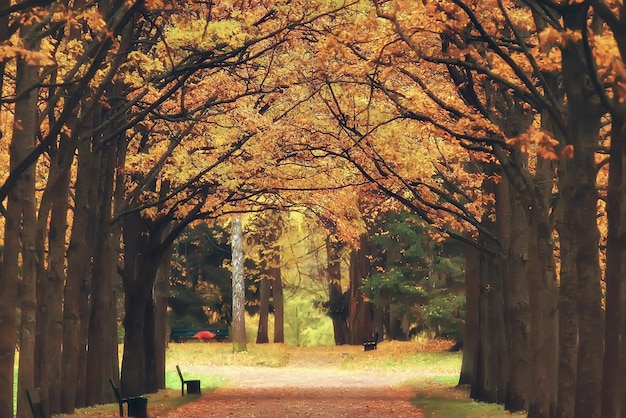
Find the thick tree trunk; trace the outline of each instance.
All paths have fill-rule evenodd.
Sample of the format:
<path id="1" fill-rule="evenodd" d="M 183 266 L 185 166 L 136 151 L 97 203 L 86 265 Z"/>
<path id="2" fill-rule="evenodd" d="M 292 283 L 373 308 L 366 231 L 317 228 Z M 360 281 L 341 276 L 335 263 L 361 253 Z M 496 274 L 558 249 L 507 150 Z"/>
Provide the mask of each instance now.
<path id="1" fill-rule="evenodd" d="M 259 321 L 256 340 L 257 344 L 269 343 L 268 330 L 269 311 L 270 299 L 270 282 L 267 277 L 263 277 L 260 280 L 259 299 L 260 297 L 259 317 Z"/>
<path id="2" fill-rule="evenodd" d="M 341 265 L 340 258 L 342 245 L 338 242 L 333 242 L 330 236 L 326 238 L 326 250 L 327 264 L 329 303 L 329 312 L 333 325 L 335 345 L 342 345 L 347 343 L 347 325 L 346 321 L 347 317 L 341 284 Z"/>
<path id="3" fill-rule="evenodd" d="M 366 302 L 361 287 L 364 278 L 370 276 L 370 264 L 368 256 L 369 240 L 367 234 L 362 234 L 360 240 L 360 248 L 351 250 L 350 259 L 350 289 L 348 325 L 349 333 L 349 344 L 354 345 L 361 345 L 363 341 L 372 337 L 372 315 L 370 303 Z"/>
<path id="4" fill-rule="evenodd" d="M 624 369 L 623 360 L 620 355 L 621 347 L 626 346 L 619 341 L 622 334 L 622 317 L 624 313 L 620 305 L 623 288 L 622 260 L 626 255 L 623 250 L 626 248 L 623 234 L 626 229 L 626 218 L 623 213 L 622 202 L 626 195 L 623 191 L 624 177 L 623 167 L 626 150 L 625 139 L 621 133 L 625 126 L 614 118 L 612 122 L 612 133 L 610 151 L 609 173 L 607 193 L 607 240 L 605 282 L 606 286 L 605 299 L 605 347 L 603 363 L 602 402 L 602 417 L 611 418 L 621 417 L 622 404 L 620 400 L 622 393 L 622 385 L 626 384 L 626 379 L 622 378 Z"/>
<path id="5" fill-rule="evenodd" d="M 156 362 L 154 324 L 153 289 L 163 254 L 159 253 L 157 249 L 161 241 L 161 234 L 157 231 L 150 231 L 146 220 L 141 219 L 139 214 L 132 214 L 125 217 L 123 221 L 124 251 L 124 259 L 123 280 L 125 296 L 125 302 L 124 327 L 125 331 L 120 388 L 124 396 L 137 396 L 145 393 L 148 389 L 153 390 L 156 383 Z"/>
<path id="6" fill-rule="evenodd" d="M 161 261 L 155 286 L 155 333 L 156 337 L 155 341 L 156 347 L 156 363 L 155 367 L 157 375 L 157 381 L 158 389 L 165 389 L 166 385 L 166 351 L 169 331 L 167 309 L 170 289 L 169 284 L 169 278 L 172 250 L 171 247 Z"/>
<path id="7" fill-rule="evenodd" d="M 116 231 L 111 224 L 112 214 L 111 202 L 113 198 L 113 186 L 116 161 L 114 147 L 110 147 L 103 155 L 102 165 L 105 174 L 101 178 L 97 193 L 101 198 L 100 202 L 101 206 L 96 225 L 95 246 L 92 271 L 93 275 L 91 299 L 91 315 L 89 321 L 88 336 L 86 405 L 92 405 L 104 402 L 109 398 L 108 382 L 111 360 L 113 356 L 117 360 L 117 351 L 111 354 L 111 319 L 115 318 L 114 301 L 115 292 L 114 287 L 118 256 L 113 246 L 118 242 Z"/>
<path id="8" fill-rule="evenodd" d="M 465 288 L 466 306 L 465 323 L 463 341 L 463 352 L 462 365 L 458 385 L 464 385 L 471 384 L 473 380 L 473 375 L 477 360 L 480 330 L 479 325 L 479 299 L 480 295 L 479 274 L 479 263 L 480 255 L 478 249 L 469 245 L 464 248 L 465 260 Z"/>
<path id="9" fill-rule="evenodd" d="M 20 185 L 22 196 L 22 229 L 21 238 L 22 266 L 21 297 L 20 350 L 18 380 L 18 401 L 17 414 L 19 418 L 29 416 L 30 412 L 24 394 L 26 388 L 35 384 L 35 379 L 36 313 L 37 292 L 36 285 L 37 264 L 35 248 L 35 238 L 37 226 L 36 217 L 35 184 L 35 167 L 31 166 L 24 174 Z M 37 89 L 27 94 L 26 98 L 16 104 L 15 115 L 21 126 L 19 140 L 24 142 L 18 145 L 23 156 L 27 155 L 36 145 L 36 135 L 38 123 L 37 100 Z M 37 78 L 38 70 L 21 62 L 18 65 L 18 78 L 16 88 L 18 93 L 33 86 Z"/>
<path id="10" fill-rule="evenodd" d="M 63 291 L 66 276 L 65 271 L 65 241 L 67 226 L 67 216 L 69 205 L 68 199 L 69 193 L 70 173 L 75 147 L 68 138 L 62 137 L 50 170 L 51 182 L 47 187 L 51 200 L 50 220 L 48 225 L 45 218 L 39 221 L 42 228 L 48 227 L 48 244 L 47 271 L 45 276 L 38 278 L 38 297 L 39 313 L 37 321 L 37 326 L 39 330 L 38 347 L 41 353 L 39 360 L 42 398 L 47 399 L 49 412 L 54 415 L 61 411 L 61 355 L 63 335 L 63 315 L 62 311 Z"/>
<path id="11" fill-rule="evenodd" d="M 508 382 L 505 403 L 505 409 L 514 412 L 527 410 L 529 394 L 530 374 L 530 344 L 531 324 L 527 277 L 528 262 L 529 228 L 529 223 L 527 211 L 529 206 L 517 190 L 509 184 L 510 221 L 506 223 L 511 227 L 509 252 L 506 263 L 506 271 L 504 283 L 505 317 L 507 321 L 507 335 L 509 355 L 509 369 Z M 505 180 L 502 184 L 508 184 Z"/>
<path id="12" fill-rule="evenodd" d="M 581 57 L 585 56 L 582 41 L 566 43 L 562 49 L 563 82 L 567 93 L 569 132 L 566 140 L 568 145 L 573 146 L 573 158 L 565 161 L 566 170 L 560 174 L 565 177 L 561 190 L 564 213 L 571 225 L 571 229 L 573 241 L 569 249 L 573 258 L 576 277 L 576 306 L 579 320 L 577 370 L 575 392 L 575 418 L 598 418 L 600 414 L 602 359 L 604 350 L 603 312 L 601 304 L 602 294 L 600 285 L 601 279 L 598 250 L 599 240 L 599 231 L 597 225 L 597 211 L 598 193 L 595 185 L 597 170 L 595 156 L 599 135 L 601 114 L 605 113 L 599 103 L 587 74 L 588 66 Z M 587 23 L 587 5 L 577 4 L 566 8 L 563 21 L 567 29 L 577 30 Z"/>
<path id="13" fill-rule="evenodd" d="M 23 193 L 19 184 L 9 193 L 6 211 L 2 270 L 0 274 L 0 387 L 4 388 L 0 393 L 0 416 L 7 417 L 14 416 L 13 402 L 15 393 L 13 389 L 14 382 L 15 354 L 17 330 L 18 280 L 19 266 L 18 261 L 20 245 L 19 237 L 20 233 L 22 199 Z M 11 157 L 12 161 L 21 161 L 20 157 L 14 151 Z M 18 134 L 14 132 L 14 140 L 17 140 Z M 22 177 L 28 176 L 25 172 Z"/>
<path id="14" fill-rule="evenodd" d="M 80 126 L 78 152 L 79 161 L 75 187 L 75 199 L 71 237 L 67 253 L 67 276 L 65 284 L 63 302 L 63 344 L 61 378 L 61 412 L 72 414 L 78 403 L 77 398 L 77 392 L 85 385 L 84 376 L 79 375 L 78 370 L 80 350 L 84 350 L 81 338 L 81 290 L 88 282 L 91 274 L 90 263 L 93 252 L 93 234 L 91 226 L 95 224 L 95 198 L 98 191 L 93 180 L 99 178 L 93 173 L 99 173 L 99 159 L 92 155 L 90 148 L 90 126 Z"/>
<path id="15" fill-rule="evenodd" d="M 145 370 L 144 382 L 145 380 L 145 393 L 155 393 L 159 390 L 156 370 L 157 366 L 156 339 L 155 309 L 153 292 L 152 291 L 146 301 L 143 331 L 144 342 Z"/>
<path id="16" fill-rule="evenodd" d="M 233 315 L 232 330 L 233 352 L 239 352 L 246 351 L 245 316 L 244 254 L 243 241 L 242 219 L 240 215 L 235 215 L 232 220 L 231 232 L 232 252 L 232 285 Z"/>
<path id="17" fill-rule="evenodd" d="M 125 285 L 125 304 L 124 327 L 125 331 L 120 386 L 123 396 L 127 397 L 143 395 L 146 389 L 146 360 L 144 331 L 146 309 L 148 309 L 149 301 L 151 294 L 151 289 L 147 289 L 136 281 L 129 285 Z"/>
<path id="18" fill-rule="evenodd" d="M 611 252 L 611 257 L 619 258 L 619 277 L 612 277 L 611 280 L 619 280 L 619 284 L 611 283 L 611 289 L 616 293 L 617 303 L 619 307 L 619 312 L 613 311 L 609 313 L 608 299 L 609 285 L 608 270 L 607 274 L 607 300 L 606 327 L 610 334 L 619 334 L 619 344 L 613 349 L 607 352 L 609 344 L 615 344 L 615 341 L 609 340 L 605 341 L 605 356 L 610 356 L 604 360 L 605 372 L 607 368 L 615 369 L 615 356 L 617 356 L 618 372 L 609 375 L 608 379 L 614 378 L 612 383 L 607 382 L 605 387 L 608 393 L 602 395 L 609 397 L 614 393 L 616 401 L 614 416 L 609 412 L 605 415 L 603 409 L 602 416 L 613 417 L 622 417 L 626 412 L 626 363 L 626 304 L 626 278 L 623 273 L 626 272 L 626 259 L 625 255 L 626 249 L 626 193 L 623 192 L 623 188 L 626 183 L 626 171 L 623 166 L 626 156 L 626 119 L 613 116 L 612 125 L 613 135 L 611 139 L 611 148 L 614 141 L 619 144 L 621 149 L 615 152 L 622 152 L 618 162 L 621 169 L 620 182 L 620 194 L 618 238 L 615 244 L 619 250 Z M 609 252 L 607 247 L 607 271 L 609 260 Z M 613 392 L 612 384 L 616 386 L 617 390 Z M 626 109 L 622 108 L 622 114 L 626 114 Z M 611 161 L 611 169 L 613 169 L 613 159 Z M 614 174 L 609 173 L 609 182 L 611 177 Z M 609 234 L 611 234 L 611 227 L 609 223 Z M 613 151 L 610 156 L 613 158 Z"/>
<path id="19" fill-rule="evenodd" d="M 560 258 L 561 262 L 560 271 L 559 302 L 559 362 L 558 381 L 557 418 L 570 418 L 574 416 L 576 377 L 577 379 L 578 333 L 578 312 L 576 304 L 576 295 L 577 281 L 575 261 L 575 242 L 571 224 L 573 220 L 563 211 L 557 224 L 560 240 Z M 560 186 L 563 191 L 564 181 L 560 181 Z M 563 201 L 562 206 L 567 203 Z M 564 195 L 561 199 L 564 200 Z"/>
<path id="20" fill-rule="evenodd" d="M 481 252 L 479 262 L 480 295 L 479 300 L 479 326 L 480 334 L 474 372 L 472 374 L 473 380 L 470 395 L 475 400 L 493 403 L 504 403 L 508 378 L 508 357 L 504 315 L 503 276 L 502 259 Z M 479 244 L 497 255 L 500 249 L 499 245 L 483 234 L 479 234 Z M 482 221 L 483 227 L 491 231 L 498 231 L 497 225 L 486 215 Z M 486 193 L 496 193 L 496 188 L 492 181 L 488 180 L 483 183 L 483 188 Z"/>

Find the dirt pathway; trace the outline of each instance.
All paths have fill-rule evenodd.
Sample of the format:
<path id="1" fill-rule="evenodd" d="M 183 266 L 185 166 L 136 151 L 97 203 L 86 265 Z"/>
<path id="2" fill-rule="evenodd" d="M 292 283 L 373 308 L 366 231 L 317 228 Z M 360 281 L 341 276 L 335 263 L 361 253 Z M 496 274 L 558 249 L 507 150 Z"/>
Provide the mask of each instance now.
<path id="1" fill-rule="evenodd" d="M 210 393 L 203 394 L 198 400 L 169 413 L 166 418 L 209 417 L 302 417 L 369 417 L 394 416 L 394 418 L 413 417 L 422 417 L 420 411 L 409 403 L 415 393 L 413 389 L 400 385 L 413 377 L 404 372 L 365 371 L 345 371 L 327 367 L 311 367 L 291 366 L 280 368 L 227 366 L 211 367 L 207 366 L 203 371 L 196 367 L 198 372 L 209 373 L 224 377 L 232 384 Z"/>

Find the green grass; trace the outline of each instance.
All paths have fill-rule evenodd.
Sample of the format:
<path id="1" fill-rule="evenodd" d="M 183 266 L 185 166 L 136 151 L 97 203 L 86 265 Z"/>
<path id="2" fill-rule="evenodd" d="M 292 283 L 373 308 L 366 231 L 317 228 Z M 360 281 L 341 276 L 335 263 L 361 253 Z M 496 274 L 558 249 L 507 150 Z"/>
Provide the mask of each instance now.
<path id="1" fill-rule="evenodd" d="M 477 418 L 500 418 L 518 416 L 526 416 L 526 413 L 520 413 L 512 414 L 504 409 L 501 405 L 490 404 L 475 402 L 469 398 L 467 390 L 454 388 L 453 386 L 431 384 L 427 388 L 419 389 L 416 397 L 412 399 L 412 404 L 421 409 L 426 418 L 432 417 Z"/>

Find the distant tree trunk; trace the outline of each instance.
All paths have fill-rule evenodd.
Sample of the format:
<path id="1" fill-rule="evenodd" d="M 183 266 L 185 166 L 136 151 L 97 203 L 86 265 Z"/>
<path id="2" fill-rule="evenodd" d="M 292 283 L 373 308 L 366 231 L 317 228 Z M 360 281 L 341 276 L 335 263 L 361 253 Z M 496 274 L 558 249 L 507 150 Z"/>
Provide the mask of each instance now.
<path id="1" fill-rule="evenodd" d="M 21 248 L 22 256 L 21 306 L 20 351 L 18 381 L 18 400 L 17 417 L 29 417 L 30 411 L 23 394 L 26 388 L 35 384 L 35 376 L 36 312 L 37 292 L 36 285 L 37 263 L 35 250 L 36 220 L 35 177 L 35 165 L 25 171 L 20 180 L 20 201 L 18 205 L 22 214 Z M 25 98 L 17 102 L 15 106 L 15 120 L 20 122 L 14 126 L 14 138 L 11 146 L 20 149 L 14 151 L 23 159 L 36 145 L 36 136 L 38 125 L 37 99 L 38 89 L 33 89 L 28 93 L 24 93 L 36 84 L 39 69 L 26 64 L 23 60 L 18 60 L 18 77 L 16 83 L 16 94 L 26 94 Z M 16 297 L 9 305 L 14 307 L 21 301 Z M 14 142 L 20 140 L 20 145 Z M 19 244 L 16 250 L 20 248 Z"/>
<path id="2" fill-rule="evenodd" d="M 239 352 L 246 351 L 245 316 L 245 303 L 244 262 L 243 233 L 241 215 L 234 215 L 232 221 L 231 231 L 232 249 L 232 289 L 233 311 L 232 316 L 233 320 L 232 324 L 233 334 L 232 338 L 233 342 L 233 352 Z"/>
<path id="3" fill-rule="evenodd" d="M 277 260 L 275 260 L 277 264 L 271 270 L 271 275 L 273 279 L 271 284 L 272 298 L 274 310 L 274 343 L 284 343 L 285 339 L 284 334 L 284 305 L 283 288 L 281 270 L 279 266 L 280 259 L 277 253 Z"/>
<path id="4" fill-rule="evenodd" d="M 480 257 L 478 249 L 472 246 L 467 245 L 464 250 L 465 260 L 465 288 L 466 306 L 465 323 L 463 341 L 463 352 L 462 365 L 458 385 L 472 384 L 473 376 L 477 360 L 480 330 L 479 325 L 479 299 L 480 295 L 479 274 L 479 261 Z"/>
<path id="5" fill-rule="evenodd" d="M 372 315 L 370 303 L 365 301 L 364 295 L 362 292 L 362 283 L 364 278 L 369 277 L 370 273 L 370 264 L 368 256 L 369 244 L 369 238 L 366 234 L 362 234 L 360 240 L 360 248 L 352 250 L 350 257 L 350 288 L 348 328 L 349 330 L 349 344 L 354 345 L 361 345 L 363 341 L 372 337 Z"/>
<path id="6" fill-rule="evenodd" d="M 340 242 L 333 241 L 332 237 L 328 236 L 326 240 L 327 271 L 328 277 L 329 307 L 329 313 L 333 323 L 334 339 L 336 345 L 342 345 L 348 343 L 347 314 L 345 307 L 345 303 L 341 286 L 341 250 L 343 246 Z"/>
<path id="7" fill-rule="evenodd" d="M 270 289 L 270 283 L 268 277 L 264 277 L 260 279 L 260 283 L 259 296 L 260 300 L 259 315 L 259 321 L 256 342 L 258 344 L 269 343 L 268 329 Z"/>

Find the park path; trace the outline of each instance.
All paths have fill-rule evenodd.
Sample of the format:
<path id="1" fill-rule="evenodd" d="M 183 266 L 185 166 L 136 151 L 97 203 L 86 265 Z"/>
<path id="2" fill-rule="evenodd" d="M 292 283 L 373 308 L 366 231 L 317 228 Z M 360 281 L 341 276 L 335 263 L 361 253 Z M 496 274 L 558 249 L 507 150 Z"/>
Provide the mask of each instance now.
<path id="1" fill-rule="evenodd" d="M 414 377 L 404 372 L 367 371 L 363 370 L 349 371 L 326 367 L 311 367 L 291 366 L 278 368 L 230 366 L 201 366 L 196 368 L 198 372 L 214 374 L 228 379 L 230 385 L 209 393 L 205 393 L 197 400 L 168 413 L 165 418 L 210 417 L 235 417 L 239 418 L 260 417 L 268 418 L 277 417 L 360 417 L 369 418 L 385 416 L 391 416 L 395 418 L 414 417 L 419 418 L 423 416 L 421 412 L 409 402 L 416 392 L 408 386 L 401 384 Z"/>

